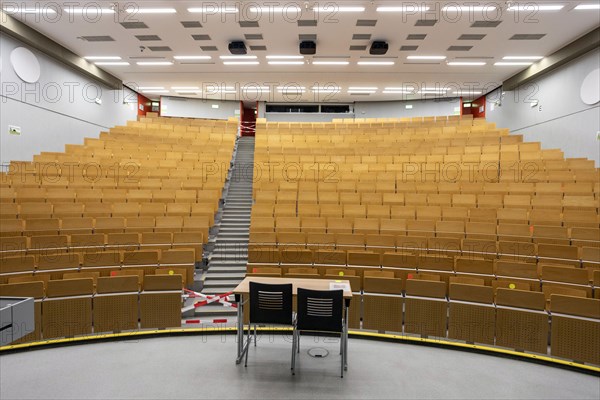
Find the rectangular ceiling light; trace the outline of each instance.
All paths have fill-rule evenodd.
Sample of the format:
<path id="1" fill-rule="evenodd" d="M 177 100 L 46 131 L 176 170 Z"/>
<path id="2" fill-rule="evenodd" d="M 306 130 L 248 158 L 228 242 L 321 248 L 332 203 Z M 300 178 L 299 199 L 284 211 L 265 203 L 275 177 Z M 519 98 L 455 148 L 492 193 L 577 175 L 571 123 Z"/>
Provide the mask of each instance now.
<path id="1" fill-rule="evenodd" d="M 166 66 L 173 65 L 173 63 L 168 61 L 149 61 L 145 62 L 137 62 L 137 65 L 144 66 Z"/>
<path id="2" fill-rule="evenodd" d="M 529 66 L 533 64 L 532 62 L 520 62 L 516 61 L 518 62 L 497 62 L 493 64 L 496 66 Z"/>
<path id="3" fill-rule="evenodd" d="M 238 8 L 233 6 L 230 7 L 226 6 L 220 7 L 209 5 L 202 7 L 192 7 L 187 9 L 188 12 L 193 13 L 207 13 L 211 14 L 218 13 L 226 13 L 231 14 L 240 12 Z"/>
<path id="4" fill-rule="evenodd" d="M 359 61 L 358 60 L 357 65 L 361 65 L 380 66 L 388 66 L 393 65 L 396 63 L 392 61 Z"/>
<path id="5" fill-rule="evenodd" d="M 198 90 L 177 90 L 175 91 L 179 94 L 197 94 L 198 92 Z"/>
<path id="6" fill-rule="evenodd" d="M 165 89 L 164 87 L 138 87 L 139 90 L 160 90 Z"/>
<path id="7" fill-rule="evenodd" d="M 304 59 L 304 56 L 300 55 L 267 55 L 266 57 L 267 59 L 278 60 L 289 60 L 300 59 Z"/>
<path id="8" fill-rule="evenodd" d="M 232 86 L 221 86 L 207 85 L 206 88 L 207 91 L 216 91 L 229 90 L 233 90 L 236 89 Z"/>
<path id="9" fill-rule="evenodd" d="M 197 55 L 199 56 L 174 56 L 174 59 L 179 60 L 208 60 L 212 58 L 211 56 L 201 55 Z"/>
<path id="10" fill-rule="evenodd" d="M 255 55 L 224 55 L 219 57 L 221 58 L 219 59 L 226 60 L 248 60 L 257 59 L 257 56 Z"/>
<path id="11" fill-rule="evenodd" d="M 347 65 L 350 63 L 347 61 L 313 61 L 312 64 L 315 65 Z"/>
<path id="12" fill-rule="evenodd" d="M 180 90 L 198 90 L 201 88 L 194 86 L 190 86 L 192 87 L 171 87 L 171 89 L 179 91 Z"/>
<path id="13" fill-rule="evenodd" d="M 503 57 L 503 60 L 539 60 L 545 58 L 542 56 L 507 56 Z"/>
<path id="14" fill-rule="evenodd" d="M 172 8 L 138 8 L 130 7 L 132 8 L 127 8 L 125 11 L 130 14 L 172 14 L 177 12 L 176 9 Z"/>
<path id="15" fill-rule="evenodd" d="M 271 13 L 279 13 L 283 12 L 287 14 L 288 13 L 297 13 L 301 13 L 302 9 L 296 4 L 292 4 L 285 6 L 268 6 L 270 5 L 262 6 L 252 6 L 247 9 L 253 13 L 264 13 L 262 12 Z"/>
<path id="16" fill-rule="evenodd" d="M 166 90 L 143 90 L 144 93 L 167 93 L 170 91 Z"/>
<path id="17" fill-rule="evenodd" d="M 339 6 L 332 4 L 328 6 L 314 7 L 313 6 L 313 11 L 320 12 L 363 12 L 365 11 L 365 7 L 355 6 Z"/>
<path id="18" fill-rule="evenodd" d="M 414 60 L 445 60 L 446 58 L 446 56 L 408 56 L 407 59 Z"/>
<path id="19" fill-rule="evenodd" d="M 350 94 L 372 94 L 376 93 L 376 90 L 348 90 L 347 93 Z"/>
<path id="20" fill-rule="evenodd" d="M 312 88 L 311 86 L 311 90 L 316 91 L 337 91 L 341 90 L 341 87 L 332 86 L 324 87 L 317 87 L 313 86 Z"/>
<path id="21" fill-rule="evenodd" d="M 461 91 L 457 91 L 453 92 L 453 94 L 460 95 L 470 95 L 483 94 L 481 93 L 483 92 L 479 91 L 463 90 Z"/>
<path id="22" fill-rule="evenodd" d="M 385 90 L 381 93 L 386 94 L 411 94 L 413 93 L 409 91 L 399 90 Z"/>
<path id="23" fill-rule="evenodd" d="M 411 12 L 409 13 L 427 11 L 431 8 L 427 6 L 381 6 L 376 8 L 377 13 L 378 12 Z"/>
<path id="24" fill-rule="evenodd" d="M 304 65 L 304 61 L 268 61 L 268 64 L 271 65 Z"/>
<path id="25" fill-rule="evenodd" d="M 112 8 L 102 8 L 91 6 L 83 8 L 74 8 L 67 6 L 64 10 L 70 14 L 83 14 L 92 16 L 104 14 L 114 14 L 115 12 Z"/>
<path id="26" fill-rule="evenodd" d="M 453 66 L 483 66 L 487 64 L 486 62 L 450 62 L 446 65 Z"/>
<path id="27" fill-rule="evenodd" d="M 348 90 L 376 90 L 379 88 L 375 87 L 349 87 Z"/>
<path id="28" fill-rule="evenodd" d="M 258 65 L 261 63 L 258 61 L 224 61 L 223 64 L 226 65 Z"/>
<path id="29" fill-rule="evenodd" d="M 27 14 L 57 14 L 56 6 L 41 6 L 37 4 L 31 7 L 5 6 L 3 7 L 3 11 L 9 14 L 14 14 L 18 13 Z"/>
<path id="30" fill-rule="evenodd" d="M 129 62 L 119 61 L 98 61 L 100 62 L 95 62 L 95 65 L 100 66 L 126 66 L 131 64 Z"/>
<path id="31" fill-rule="evenodd" d="M 565 5 L 543 4 L 528 3 L 528 4 L 519 5 L 515 5 L 508 7 L 507 11 L 531 11 L 529 12 L 538 11 L 558 11 L 565 7 L 563 6 Z"/>
<path id="32" fill-rule="evenodd" d="M 582 4 L 575 7 L 575 10 L 596 10 L 600 9 L 600 4 Z"/>
<path id="33" fill-rule="evenodd" d="M 434 94 L 445 95 L 446 93 L 445 91 L 427 90 L 422 90 L 417 92 L 419 93 L 417 94 Z"/>
<path id="34" fill-rule="evenodd" d="M 119 56 L 85 56 L 87 57 L 83 57 L 87 60 L 121 60 L 121 57 Z"/>
<path id="35" fill-rule="evenodd" d="M 442 6 L 442 11 L 447 12 L 476 12 L 491 11 L 496 10 L 497 7 L 494 5 L 479 6 L 459 5 L 448 5 L 443 7 Z"/>

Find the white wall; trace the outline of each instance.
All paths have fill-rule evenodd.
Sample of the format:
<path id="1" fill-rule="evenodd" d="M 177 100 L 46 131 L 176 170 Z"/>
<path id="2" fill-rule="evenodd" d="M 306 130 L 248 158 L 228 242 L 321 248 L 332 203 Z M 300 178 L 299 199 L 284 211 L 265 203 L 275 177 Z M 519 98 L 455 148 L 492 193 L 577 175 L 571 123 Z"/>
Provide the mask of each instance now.
<path id="1" fill-rule="evenodd" d="M 330 122 L 334 119 L 345 118 L 354 118 L 354 113 L 290 113 L 270 112 L 266 112 L 265 115 L 268 121 L 279 122 Z"/>
<path id="2" fill-rule="evenodd" d="M 280 122 L 330 122 L 334 119 L 341 118 L 394 118 L 420 116 L 443 116 L 459 114 L 460 99 L 456 98 L 451 99 L 440 99 L 405 101 L 358 102 L 355 102 L 353 106 L 354 113 L 334 113 L 330 114 L 324 113 L 284 113 L 268 112 L 264 113 L 264 117 L 269 121 Z M 262 103 L 259 107 L 259 117 L 261 117 L 261 108 L 265 107 Z M 406 109 L 406 105 L 412 105 L 413 109 Z"/>
<path id="3" fill-rule="evenodd" d="M 558 148 L 564 151 L 565 157 L 585 157 L 596 161 L 596 166 L 600 166 L 600 142 L 597 138 L 597 134 L 600 130 L 600 104 L 588 105 L 581 100 L 580 89 L 585 78 L 592 70 L 600 68 L 600 50 L 596 49 L 516 90 L 504 93 L 500 108 L 494 104 L 502 94 L 501 88 L 487 95 L 486 119 L 495 123 L 500 127 L 509 128 L 512 133 L 523 134 L 526 141 L 540 141 L 543 148 Z M 531 107 L 532 101 L 539 101 L 539 106 Z M 600 91 L 599 86 L 594 89 Z"/>
<path id="4" fill-rule="evenodd" d="M 263 101 L 259 101 L 257 107 L 258 107 L 258 111 L 257 118 L 265 118 L 266 108 L 266 102 Z"/>
<path id="5" fill-rule="evenodd" d="M 358 102 L 354 104 L 355 118 L 394 118 L 424 116 L 441 116 L 454 115 L 459 113 L 460 100 L 457 98 L 445 99 L 418 100 L 412 101 L 395 101 L 373 102 Z M 405 105 L 412 105 L 413 109 L 406 109 Z"/>
<path id="6" fill-rule="evenodd" d="M 112 126 L 125 124 L 127 120 L 135 120 L 137 116 L 137 106 L 123 105 L 124 97 L 129 101 L 137 101 L 134 93 L 128 89 L 120 90 L 112 90 L 85 76 L 44 54 L 30 48 L 39 60 L 41 72 L 39 81 L 35 84 L 27 84 L 16 75 L 10 62 L 11 51 L 18 47 L 27 47 L 12 37 L 1 34 L 0 39 L 1 59 L 0 86 L 0 162 L 4 164 L 12 160 L 31 160 L 34 155 L 44 151 L 64 151 L 64 144 L 82 144 L 84 137 L 95 137 Z M 8 134 L 8 125 L 15 125 L 21 127 L 22 134 L 18 136 Z M 94 101 L 96 97 L 102 98 L 102 104 L 98 106 Z"/>
<path id="7" fill-rule="evenodd" d="M 225 120 L 231 117 L 239 117 L 240 109 L 240 101 L 222 100 L 192 99 L 188 98 L 163 96 L 161 99 L 161 116 L 170 117 L 198 118 L 213 119 L 221 119 Z M 213 108 L 213 105 L 218 105 L 218 108 Z"/>

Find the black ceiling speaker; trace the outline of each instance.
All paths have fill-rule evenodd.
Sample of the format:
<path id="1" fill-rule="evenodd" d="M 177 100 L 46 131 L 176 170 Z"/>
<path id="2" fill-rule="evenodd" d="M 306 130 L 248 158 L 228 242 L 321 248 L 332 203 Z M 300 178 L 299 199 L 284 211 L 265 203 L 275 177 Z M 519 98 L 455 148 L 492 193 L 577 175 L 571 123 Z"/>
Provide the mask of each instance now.
<path id="1" fill-rule="evenodd" d="M 300 54 L 305 55 L 312 55 L 316 54 L 316 43 L 313 41 L 303 41 L 302 43 L 301 41 L 299 48 Z"/>
<path id="2" fill-rule="evenodd" d="M 384 55 L 387 53 L 389 46 L 387 42 L 381 41 L 374 41 L 371 46 L 370 50 L 370 54 L 373 55 Z"/>
<path id="3" fill-rule="evenodd" d="M 245 45 L 243 41 L 234 41 L 229 44 L 229 50 L 231 54 L 238 55 L 243 55 L 247 54 L 247 50 Z"/>

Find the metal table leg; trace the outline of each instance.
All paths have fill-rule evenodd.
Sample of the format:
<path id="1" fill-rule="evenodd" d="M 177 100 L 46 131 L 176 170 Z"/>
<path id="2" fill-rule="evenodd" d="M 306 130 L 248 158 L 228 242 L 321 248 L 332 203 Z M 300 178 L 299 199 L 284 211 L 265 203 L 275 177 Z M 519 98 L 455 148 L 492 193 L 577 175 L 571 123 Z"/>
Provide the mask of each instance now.
<path id="1" fill-rule="evenodd" d="M 350 301 L 348 298 L 345 302 L 345 315 L 344 338 L 344 344 L 343 348 L 344 354 L 344 369 L 347 370 L 348 366 L 348 354 L 347 350 L 348 346 L 348 338 L 349 316 L 349 305 Z"/>
<path id="2" fill-rule="evenodd" d="M 235 299 L 238 306 L 237 309 L 237 353 L 236 364 L 240 364 L 243 358 L 245 353 L 248 349 L 248 347 L 244 340 L 243 307 L 243 300 L 242 295 L 236 293 Z"/>

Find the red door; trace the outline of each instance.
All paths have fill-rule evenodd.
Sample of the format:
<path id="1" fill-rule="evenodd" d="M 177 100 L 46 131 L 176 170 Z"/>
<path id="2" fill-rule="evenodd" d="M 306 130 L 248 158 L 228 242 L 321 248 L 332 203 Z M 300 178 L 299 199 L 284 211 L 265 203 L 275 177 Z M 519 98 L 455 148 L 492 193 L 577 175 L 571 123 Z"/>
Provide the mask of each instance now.
<path id="1" fill-rule="evenodd" d="M 241 136 L 255 136 L 256 122 L 256 110 L 251 108 L 247 108 L 242 106 L 241 119 Z"/>

